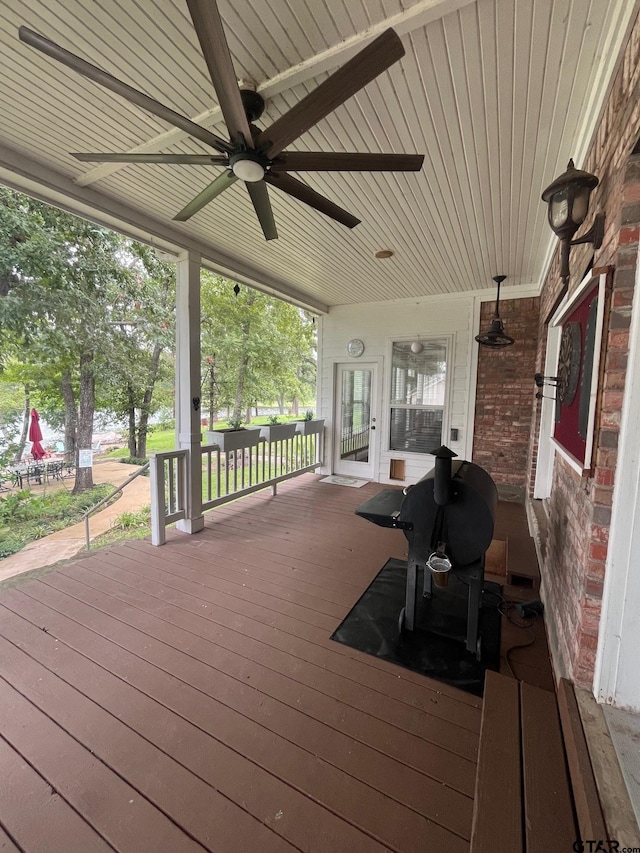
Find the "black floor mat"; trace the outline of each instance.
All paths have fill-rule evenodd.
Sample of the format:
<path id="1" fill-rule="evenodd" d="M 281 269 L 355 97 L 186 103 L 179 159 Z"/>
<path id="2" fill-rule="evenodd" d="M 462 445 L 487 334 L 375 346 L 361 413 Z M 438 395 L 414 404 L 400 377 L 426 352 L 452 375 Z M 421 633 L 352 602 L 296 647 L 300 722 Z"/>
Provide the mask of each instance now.
<path id="1" fill-rule="evenodd" d="M 501 616 L 497 608 L 501 586 L 485 581 L 480 621 L 481 661 L 465 649 L 467 594 L 466 585 L 452 574 L 446 589 L 434 589 L 432 600 L 419 596 L 415 630 L 399 635 L 398 617 L 405 603 L 406 562 L 391 558 L 385 565 L 335 632 L 331 639 L 479 696 L 483 694 L 485 669 L 498 670 L 500 661 L 500 638 Z M 422 578 L 419 572 L 418 583 L 421 590 Z"/>

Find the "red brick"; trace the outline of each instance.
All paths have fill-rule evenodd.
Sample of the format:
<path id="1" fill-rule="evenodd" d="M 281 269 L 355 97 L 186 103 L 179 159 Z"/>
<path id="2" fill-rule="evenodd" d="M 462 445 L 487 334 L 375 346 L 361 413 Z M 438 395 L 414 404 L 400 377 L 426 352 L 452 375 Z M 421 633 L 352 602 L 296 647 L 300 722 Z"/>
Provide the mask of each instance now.
<path id="1" fill-rule="evenodd" d="M 637 226 L 627 226 L 622 228 L 619 233 L 619 240 L 620 244 L 634 244 L 640 242 L 640 227 L 636 225 Z"/>
<path id="2" fill-rule="evenodd" d="M 592 484 L 590 492 L 590 497 L 594 504 L 611 507 L 612 506 L 613 490 L 610 488 L 603 487 L 596 484 Z"/>
<path id="3" fill-rule="evenodd" d="M 586 567 L 586 578 L 589 579 L 603 581 L 605 574 L 605 563 L 602 561 L 588 560 Z"/>
<path id="4" fill-rule="evenodd" d="M 599 636 L 585 633 L 581 633 L 579 643 L 579 648 L 582 648 L 592 650 L 597 650 L 598 641 L 598 637 Z"/>
<path id="5" fill-rule="evenodd" d="M 614 485 L 615 472 L 613 470 L 605 468 L 597 468 L 595 476 L 595 480 L 598 485 L 610 486 Z"/>
<path id="6" fill-rule="evenodd" d="M 595 580 L 591 579 L 587 579 L 585 585 L 585 592 L 589 595 L 598 598 L 602 599 L 603 589 L 603 581 Z"/>
<path id="7" fill-rule="evenodd" d="M 629 347 L 629 331 L 619 330 L 621 331 L 610 332 L 608 340 L 608 345 L 610 349 L 628 351 Z"/>
<path id="8" fill-rule="evenodd" d="M 597 542 L 591 542 L 588 550 L 589 556 L 592 560 L 599 561 L 606 561 L 608 550 L 607 545 Z"/>
<path id="9" fill-rule="evenodd" d="M 604 391 L 602 395 L 602 407 L 603 411 L 620 411 L 622 408 L 623 398 L 624 394 L 620 391 Z"/>
<path id="10" fill-rule="evenodd" d="M 589 535 L 592 541 L 606 544 L 609 540 L 609 527 L 592 524 L 589 529 Z"/>

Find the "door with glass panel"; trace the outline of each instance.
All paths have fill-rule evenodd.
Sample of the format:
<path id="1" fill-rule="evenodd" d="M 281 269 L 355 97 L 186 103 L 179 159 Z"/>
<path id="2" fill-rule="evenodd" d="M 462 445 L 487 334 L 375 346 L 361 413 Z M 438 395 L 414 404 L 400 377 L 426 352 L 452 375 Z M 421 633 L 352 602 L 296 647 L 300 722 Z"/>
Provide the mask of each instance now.
<path id="1" fill-rule="evenodd" d="M 337 474 L 354 476 L 365 479 L 372 479 L 374 475 L 374 467 L 376 455 L 377 419 L 375 396 L 377 385 L 376 364 L 349 364 L 337 364 L 336 387 L 336 418 L 335 422 L 333 471 Z"/>

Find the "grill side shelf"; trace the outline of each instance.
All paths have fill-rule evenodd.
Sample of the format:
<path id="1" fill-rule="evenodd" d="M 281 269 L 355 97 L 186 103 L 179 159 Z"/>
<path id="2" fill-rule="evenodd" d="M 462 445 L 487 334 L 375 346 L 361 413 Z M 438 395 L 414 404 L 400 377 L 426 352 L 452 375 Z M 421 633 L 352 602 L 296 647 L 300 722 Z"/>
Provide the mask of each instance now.
<path id="1" fill-rule="evenodd" d="M 399 519 L 401 506 L 404 496 L 401 489 L 383 489 L 378 494 L 371 498 L 355 510 L 355 514 L 379 526 L 407 530 L 412 530 L 414 525 L 410 522 L 404 522 Z"/>

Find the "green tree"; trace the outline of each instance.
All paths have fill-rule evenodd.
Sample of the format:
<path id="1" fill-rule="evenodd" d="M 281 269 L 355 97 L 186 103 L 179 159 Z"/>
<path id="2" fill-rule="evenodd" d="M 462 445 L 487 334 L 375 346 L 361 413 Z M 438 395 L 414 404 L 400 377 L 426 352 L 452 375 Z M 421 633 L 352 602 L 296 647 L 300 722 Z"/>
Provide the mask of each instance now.
<path id="1" fill-rule="evenodd" d="M 283 412 L 285 399 L 293 401 L 299 396 L 308 394 L 315 381 L 315 328 L 311 316 L 292 305 L 242 286 L 236 294 L 233 281 L 203 271 L 202 277 L 201 299 L 202 311 L 203 396 L 207 404 L 210 422 L 214 420 L 218 408 L 225 406 L 232 408 L 234 418 L 245 416 L 246 421 L 250 419 L 249 407 L 259 402 L 268 403 L 279 400 Z"/>
<path id="2" fill-rule="evenodd" d="M 9 190 L 0 189 L 0 296 L 0 327 L 2 338 L 18 344 L 33 365 L 40 365 L 44 379 L 57 370 L 64 410 L 65 442 L 75 450 L 91 446 L 95 405 L 96 372 L 100 354 L 105 354 L 105 361 L 115 345 L 111 312 L 117 293 L 131 290 L 134 283 L 132 272 L 124 262 L 126 242 L 121 236 Z M 74 491 L 78 492 L 93 487 L 91 468 L 78 468 Z"/>
<path id="3" fill-rule="evenodd" d="M 145 459 L 150 417 L 164 400 L 157 401 L 156 386 L 159 381 L 169 382 L 172 365 L 166 357 L 173 344 L 175 336 L 175 266 L 159 260 L 154 250 L 141 244 L 131 243 L 129 247 L 129 266 L 135 277 L 135 291 L 121 290 L 112 309 L 113 348 L 102 372 L 100 407 L 126 421 L 127 427 L 129 456 Z"/>

